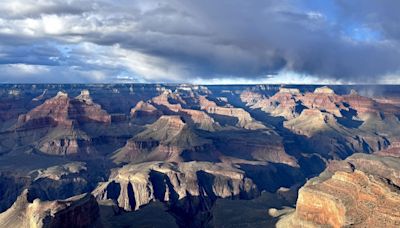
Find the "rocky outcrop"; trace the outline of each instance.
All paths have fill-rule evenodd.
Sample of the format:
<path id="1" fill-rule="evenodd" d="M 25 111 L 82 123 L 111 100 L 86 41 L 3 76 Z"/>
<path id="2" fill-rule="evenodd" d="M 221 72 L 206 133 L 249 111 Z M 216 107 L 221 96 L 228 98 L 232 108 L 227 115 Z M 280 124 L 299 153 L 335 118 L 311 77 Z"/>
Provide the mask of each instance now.
<path id="1" fill-rule="evenodd" d="M 295 212 L 287 216 L 278 223 L 278 227 L 386 227 L 398 227 L 400 224 L 400 209 L 398 205 L 400 202 L 400 162 L 399 158 L 384 157 L 362 154 L 356 154 L 343 161 L 332 162 L 328 167 L 326 171 L 319 176 L 308 181 L 305 186 L 300 189 Z"/>
<path id="2" fill-rule="evenodd" d="M 34 148 L 43 153 L 51 155 L 64 156 L 74 156 L 84 158 L 97 153 L 92 143 L 91 137 L 84 131 L 79 129 L 86 124 L 100 124 L 100 126 L 105 126 L 111 123 L 111 116 L 104 111 L 99 104 L 94 103 L 88 90 L 82 90 L 80 95 L 71 99 L 66 93 L 60 92 L 54 97 L 46 101 L 26 114 L 20 116 L 16 128 L 17 136 L 33 134 L 33 138 L 37 138 L 32 143 Z"/>
<path id="3" fill-rule="evenodd" d="M 378 151 L 386 147 L 389 143 L 385 137 L 368 132 L 350 128 L 348 128 L 341 124 L 335 116 L 328 112 L 323 112 L 318 109 L 304 109 L 301 115 L 293 119 L 283 122 L 284 127 L 297 134 L 306 136 L 308 138 L 306 142 L 309 147 L 316 151 L 321 155 L 329 159 L 343 159 L 354 153 L 360 152 L 371 153 L 375 151 Z"/>
<path id="4" fill-rule="evenodd" d="M 224 156 L 223 160 L 230 160 L 241 159 L 251 161 L 259 161 L 286 164 L 293 167 L 298 167 L 297 159 L 288 154 L 285 150 L 282 138 L 275 134 L 269 132 L 259 133 L 256 134 L 251 132 L 245 131 L 241 132 L 221 131 L 218 136 L 213 139 L 217 148 Z"/>
<path id="5" fill-rule="evenodd" d="M 215 122 L 213 118 L 203 111 L 187 108 L 183 108 L 181 104 L 186 104 L 186 101 L 183 100 L 180 95 L 168 91 L 164 91 L 162 94 L 152 99 L 151 102 L 160 107 L 160 109 L 164 109 L 164 113 L 167 114 L 179 115 L 183 118 L 189 123 L 197 128 L 204 130 L 210 131 L 214 131 L 219 128 L 219 124 Z"/>
<path id="6" fill-rule="evenodd" d="M 38 198 L 42 200 L 47 200 L 64 199 L 90 191 L 94 188 L 99 177 L 104 171 L 97 171 L 92 168 L 90 172 L 89 172 L 86 164 L 82 162 L 74 162 L 61 165 L 51 166 L 51 167 L 35 170 L 26 173 L 17 169 L 13 172 L 0 171 L 0 212 L 2 212 L 10 207 L 12 204 L 21 193 L 23 189 L 28 189 L 31 197 Z"/>
<path id="7" fill-rule="evenodd" d="M 374 154 L 382 156 L 390 156 L 400 158 L 400 142 L 398 141 L 394 141 L 396 142 L 392 142 L 386 149 L 375 152 Z"/>
<path id="8" fill-rule="evenodd" d="M 73 99 L 69 98 L 68 94 L 63 92 L 58 92 L 56 96 L 46 101 L 26 114 L 19 116 L 17 128 L 38 128 L 60 126 L 67 127 L 71 127 L 74 122 L 79 123 L 95 122 L 100 123 L 111 123 L 111 116 L 101 109 L 101 106 L 93 102 L 91 98 L 88 90 L 82 90 L 80 95 Z"/>
<path id="9" fill-rule="evenodd" d="M 330 88 L 327 86 L 321 86 L 323 87 L 319 87 L 314 90 L 314 93 L 321 94 L 335 94 L 334 90 Z"/>
<path id="10" fill-rule="evenodd" d="M 249 106 L 253 105 L 260 101 L 260 100 L 264 99 L 264 96 L 259 93 L 258 93 L 251 91 L 243 91 L 240 95 L 240 97 L 241 101 L 245 103 Z"/>
<path id="11" fill-rule="evenodd" d="M 0 224 L 4 227 L 18 227 L 22 228 L 43 227 L 95 227 L 99 214 L 99 207 L 94 197 L 89 194 L 85 194 L 69 198 L 65 200 L 47 201 L 42 201 L 38 199 L 31 199 L 29 191 L 25 190 L 18 198 L 10 209 L 0 214 Z"/>
<path id="12" fill-rule="evenodd" d="M 154 161 L 155 160 L 181 161 L 187 159 L 191 159 L 200 160 L 204 159 L 209 160 L 216 160 L 217 153 L 210 140 L 205 139 L 201 137 L 179 116 L 173 115 L 175 116 L 162 116 L 154 123 L 146 127 L 147 128 L 131 139 L 129 139 L 126 145 L 115 153 L 113 156 L 114 161 L 119 163 L 124 162 Z"/>
<path id="13" fill-rule="evenodd" d="M 342 101 L 344 99 L 340 96 L 335 94 L 333 90 L 327 87 L 323 87 L 315 89 L 314 93 L 306 93 L 301 99 L 302 104 L 308 108 L 313 109 L 318 109 L 322 111 L 331 113 L 337 117 L 341 117 L 342 115 L 341 110 L 348 110 L 348 107 L 345 106 Z"/>
<path id="14" fill-rule="evenodd" d="M 299 89 L 293 88 L 287 88 L 281 87 L 278 92 L 269 98 L 263 97 L 262 98 L 258 97 L 255 99 L 247 99 L 241 96 L 241 100 L 248 106 L 252 109 L 260 109 L 265 112 L 270 114 L 271 116 L 278 117 L 283 117 L 288 120 L 289 120 L 299 115 L 304 108 L 304 107 L 301 103 L 300 99 L 302 95 Z"/>
<path id="15" fill-rule="evenodd" d="M 149 102 L 139 101 L 134 108 L 131 109 L 130 114 L 132 118 L 145 118 L 156 119 L 162 115 L 162 112 L 155 107 L 151 104 Z"/>
<path id="16" fill-rule="evenodd" d="M 257 188 L 251 180 L 245 176 L 243 171 L 224 164 L 201 162 L 169 163 L 159 162 L 153 162 L 151 163 L 131 164 L 115 170 L 108 181 L 99 185 L 93 192 L 98 200 L 114 200 L 118 206 L 128 211 L 137 210 L 142 206 L 156 200 L 175 204 L 183 200 L 188 200 L 192 197 L 201 197 L 213 200 L 217 198 L 251 198 L 259 194 Z"/>
<path id="17" fill-rule="evenodd" d="M 97 152 L 92 143 L 91 137 L 84 132 L 73 127 L 71 129 L 65 128 L 58 128 L 52 129 L 51 133 L 46 135 L 42 138 L 38 140 L 36 148 L 41 152 L 46 154 L 58 156 L 72 156 L 82 158 L 89 158 L 91 154 L 96 156 Z"/>
<path id="18" fill-rule="evenodd" d="M 337 129 L 339 127 L 336 120 L 332 114 L 328 113 L 324 113 L 317 109 L 306 109 L 302 111 L 301 115 L 296 118 L 284 122 L 284 127 L 290 129 L 294 132 L 311 137 L 313 135 L 319 132 L 324 132 Z"/>
<path id="19" fill-rule="evenodd" d="M 29 177 L 25 175 L 19 175 L 18 173 L 14 172 L 0 172 L 0 212 L 2 212 L 9 208 L 14 202 L 21 193 L 23 189 L 24 189 L 29 185 L 31 181 Z"/>
<path id="20" fill-rule="evenodd" d="M 19 117 L 18 121 L 18 125 L 21 126 L 32 128 L 38 128 L 43 127 L 60 125 L 68 127 L 72 126 L 72 120 L 68 118 L 68 112 L 70 101 L 68 94 L 62 92 L 58 92 L 56 96 L 46 101 L 41 105 L 35 108 L 26 114 Z"/>
<path id="21" fill-rule="evenodd" d="M 103 110 L 99 104 L 94 103 L 92 99 L 88 90 L 82 90 L 80 95 L 70 101 L 71 106 L 70 106 L 68 111 L 68 115 L 70 119 L 76 120 L 80 123 L 94 122 L 98 123 L 109 124 L 111 121 L 111 116 L 104 110 Z"/>
<path id="22" fill-rule="evenodd" d="M 31 178 L 32 176 L 32 181 L 28 187 L 30 195 L 43 200 L 47 200 L 64 199 L 80 194 L 87 192 L 93 189 L 97 178 L 92 177 L 96 173 L 92 170 L 90 171 L 94 173 L 89 173 L 86 164 L 82 162 L 73 162 L 62 165 L 54 166 L 43 169 L 36 170 L 30 173 Z"/>
<path id="23" fill-rule="evenodd" d="M 222 107 L 218 106 L 215 102 L 209 100 L 204 96 L 199 96 L 199 98 L 200 108 L 210 114 L 229 117 L 236 118 L 236 126 L 247 129 L 255 130 L 258 129 L 264 129 L 267 127 L 262 124 L 262 123 L 257 121 L 251 117 L 250 113 L 241 108 L 226 107 Z"/>

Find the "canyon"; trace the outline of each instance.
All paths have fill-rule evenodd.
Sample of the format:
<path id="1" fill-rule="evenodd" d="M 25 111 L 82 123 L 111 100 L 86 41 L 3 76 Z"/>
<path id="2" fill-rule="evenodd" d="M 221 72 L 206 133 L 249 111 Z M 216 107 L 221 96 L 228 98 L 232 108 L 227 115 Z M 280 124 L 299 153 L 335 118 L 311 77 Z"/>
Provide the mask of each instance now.
<path id="1" fill-rule="evenodd" d="M 161 227 L 275 227 L 398 227 L 400 223 L 399 203 L 400 199 L 400 107 L 397 102 L 400 96 L 400 86 L 383 86 L 376 95 L 362 95 L 368 86 L 355 85 L 343 86 L 228 85 L 212 86 L 168 84 L 68 84 L 62 85 L 50 84 L 32 85 L 0 85 L 0 227 Z"/>

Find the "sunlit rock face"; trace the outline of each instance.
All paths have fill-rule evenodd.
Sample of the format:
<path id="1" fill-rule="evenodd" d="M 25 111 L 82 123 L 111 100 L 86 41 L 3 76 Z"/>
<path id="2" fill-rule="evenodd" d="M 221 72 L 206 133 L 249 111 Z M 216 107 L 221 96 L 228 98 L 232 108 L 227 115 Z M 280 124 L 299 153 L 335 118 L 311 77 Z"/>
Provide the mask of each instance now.
<path id="1" fill-rule="evenodd" d="M 58 92 L 56 96 L 46 101 L 41 105 L 32 110 L 26 114 L 20 116 L 18 121 L 20 126 L 26 127 L 28 124 L 31 128 L 35 128 L 60 125 L 68 127 L 72 126 L 72 121 L 68 117 L 68 111 L 70 103 L 70 100 L 67 93 L 62 92 Z"/>
<path id="2" fill-rule="evenodd" d="M 191 197 L 209 198 L 214 201 L 217 198 L 253 198 L 259 194 L 256 186 L 251 179 L 245 177 L 244 172 L 224 164 L 216 164 L 204 162 L 172 163 L 166 163 L 154 162 L 134 165 L 127 165 L 114 171 L 108 182 L 102 183 L 92 192 L 98 200 L 106 200 L 110 199 L 116 201 L 119 207 L 129 211 L 133 210 L 137 210 L 142 206 L 156 200 L 164 202 L 177 203 L 181 200 L 187 200 Z"/>
<path id="3" fill-rule="evenodd" d="M 222 107 L 219 106 L 213 101 L 208 100 L 205 96 L 200 96 L 199 99 L 200 108 L 210 114 L 214 114 L 222 116 L 233 117 L 237 119 L 237 121 L 236 126 L 244 128 L 253 130 L 266 128 L 263 124 L 253 119 L 249 113 L 243 109 L 242 108 Z"/>
<path id="4" fill-rule="evenodd" d="M 39 135 L 33 131 L 43 130 L 43 134 L 34 147 L 45 154 L 61 156 L 78 156 L 83 157 L 95 154 L 97 153 L 93 146 L 90 136 L 85 132 L 80 130 L 80 126 L 87 124 L 93 124 L 106 125 L 111 123 L 111 116 L 97 104 L 93 102 L 88 90 L 82 90 L 80 94 L 74 98 L 70 98 L 67 93 L 62 92 L 58 92 L 56 96 L 47 100 L 42 104 L 33 109 L 26 114 L 20 116 L 16 125 L 16 129 L 20 134 L 25 135 L 30 134 Z"/>
<path id="5" fill-rule="evenodd" d="M 46 201 L 42 201 L 38 199 L 32 199 L 27 190 L 25 190 L 17 199 L 10 209 L 0 214 L 0 224 L 5 227 L 37 228 L 54 227 L 94 227 L 97 221 L 99 214 L 99 207 L 94 197 L 89 194 L 85 194 L 69 198 L 64 200 Z"/>
<path id="6" fill-rule="evenodd" d="M 398 227 L 400 224 L 400 207 L 398 207 L 400 200 L 400 161 L 398 158 L 378 156 L 374 155 L 356 154 L 343 161 L 336 161 L 329 165 L 326 171 L 319 176 L 308 181 L 305 186 L 300 189 L 295 212 L 282 219 L 278 224 L 278 227 L 345 227 L 349 226 L 356 227 Z"/>
<path id="7" fill-rule="evenodd" d="M 58 92 L 56 96 L 46 101 L 41 105 L 35 108 L 26 114 L 19 117 L 19 125 L 22 127 L 32 125 L 31 128 L 44 127 L 49 125 L 54 126 L 60 126 L 71 127 L 74 121 L 80 123 L 91 122 L 110 123 L 111 117 L 107 112 L 101 109 L 101 106 L 93 102 L 91 98 L 88 90 L 82 90 L 80 95 L 75 98 L 69 98 L 68 94 L 63 92 Z"/>
<path id="8" fill-rule="evenodd" d="M 132 118 L 141 119 L 141 118 L 146 119 L 148 118 L 153 120 L 158 118 L 158 117 L 162 115 L 162 112 L 148 102 L 141 101 L 137 103 L 134 108 L 131 109 L 130 114 Z"/>

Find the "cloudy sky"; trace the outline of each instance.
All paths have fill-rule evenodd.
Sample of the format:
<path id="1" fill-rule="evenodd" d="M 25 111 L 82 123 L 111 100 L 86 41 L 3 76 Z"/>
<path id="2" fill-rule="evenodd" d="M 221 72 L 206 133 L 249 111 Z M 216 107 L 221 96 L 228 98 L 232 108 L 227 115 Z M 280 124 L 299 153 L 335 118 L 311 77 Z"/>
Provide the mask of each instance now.
<path id="1" fill-rule="evenodd" d="M 400 1 L 395 0 L 217 0 L 21 0 L 2 0 L 0 6 L 0 83 L 77 82 L 154 82 L 226 83 L 400 83 Z"/>

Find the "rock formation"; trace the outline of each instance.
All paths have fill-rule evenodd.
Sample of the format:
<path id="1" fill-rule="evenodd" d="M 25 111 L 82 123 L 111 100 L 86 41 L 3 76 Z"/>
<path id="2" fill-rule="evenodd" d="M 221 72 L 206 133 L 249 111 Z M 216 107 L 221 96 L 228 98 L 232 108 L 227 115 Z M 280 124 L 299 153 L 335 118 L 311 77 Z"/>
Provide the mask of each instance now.
<path id="1" fill-rule="evenodd" d="M 26 114 L 19 117 L 18 121 L 20 126 L 28 127 L 27 125 L 32 128 L 36 128 L 43 127 L 60 125 L 68 127 L 72 126 L 72 120 L 68 118 L 68 112 L 70 100 L 67 93 L 62 92 L 58 92 L 56 96 L 46 101 L 41 105 L 35 108 Z"/>
<path id="2" fill-rule="evenodd" d="M 217 155 L 210 140 L 205 139 L 201 137 L 179 116 L 162 116 L 154 123 L 150 125 L 143 131 L 129 140 L 126 145 L 115 153 L 113 157 L 115 162 L 132 162 L 158 160 L 181 161 L 184 157 L 189 156 L 187 159 L 196 159 L 216 160 Z"/>
<path id="3" fill-rule="evenodd" d="M 199 101 L 201 109 L 206 111 L 207 113 L 212 114 L 236 118 L 237 120 L 236 126 L 247 129 L 255 130 L 256 129 L 265 129 L 266 127 L 261 123 L 253 119 L 250 114 L 243 109 L 242 108 L 222 107 L 218 106 L 215 102 L 209 100 L 204 96 L 199 96 Z"/>
<path id="4" fill-rule="evenodd" d="M 118 206 L 128 211 L 137 210 L 142 206 L 156 200 L 163 202 L 178 203 L 178 201 L 193 197 L 205 197 L 214 200 L 218 197 L 223 198 L 251 198 L 259 194 L 257 188 L 250 178 L 245 177 L 244 172 L 228 165 L 204 162 L 167 163 L 161 162 L 151 162 L 153 163 L 130 164 L 114 171 L 107 182 L 101 184 L 92 192 L 98 200 L 114 200 Z"/>
<path id="5" fill-rule="evenodd" d="M 186 122 L 191 123 L 198 128 L 209 131 L 214 131 L 219 128 L 219 124 L 214 121 L 214 119 L 204 112 L 199 110 L 183 108 L 181 104 L 186 104 L 186 102 L 178 95 L 174 93 L 165 91 L 158 96 L 153 98 L 151 102 L 160 107 L 160 109 L 164 109 L 164 113 L 167 114 L 180 115 L 185 118 Z M 175 102 L 172 104 L 170 100 Z"/>
<path id="6" fill-rule="evenodd" d="M 162 112 L 148 102 L 141 101 L 137 103 L 135 107 L 131 109 L 130 113 L 132 118 L 149 118 L 156 119 L 162 115 Z"/>
<path id="7" fill-rule="evenodd" d="M 89 194 L 85 194 L 69 198 L 64 200 L 48 201 L 42 201 L 38 199 L 31 199 L 29 193 L 26 189 L 18 198 L 10 209 L 0 214 L 0 223 L 2 227 L 38 228 L 53 227 L 95 227 L 99 214 L 99 207 L 94 197 Z"/>
<path id="8" fill-rule="evenodd" d="M 17 132 L 24 135 L 31 131 L 36 135 L 40 137 L 33 142 L 35 148 L 39 151 L 46 154 L 61 156 L 78 156 L 83 158 L 97 153 L 93 146 L 91 138 L 87 133 L 80 129 L 81 125 L 97 123 L 98 124 L 110 124 L 112 117 L 97 104 L 93 102 L 88 90 L 82 90 L 80 95 L 72 99 L 65 92 L 58 92 L 56 96 L 46 101 L 26 114 L 19 117 L 16 127 Z M 41 134 L 34 132 L 37 131 Z M 42 129 L 42 131 L 37 130 Z"/>
<path id="9" fill-rule="evenodd" d="M 374 153 L 374 154 L 382 156 L 390 156 L 400 158 L 400 143 L 399 141 L 395 141 L 390 144 L 389 147 L 383 150 L 378 151 Z"/>
<path id="10" fill-rule="evenodd" d="M 335 94 L 334 90 L 333 90 L 327 86 L 322 86 L 324 87 L 319 87 L 314 90 L 314 93 L 321 94 Z"/>
<path id="11" fill-rule="evenodd" d="M 319 176 L 308 181 L 305 186 L 300 189 L 295 212 L 287 216 L 278 223 L 278 227 L 391 227 L 400 227 L 400 207 L 398 206 L 400 202 L 400 160 L 397 158 L 383 157 L 371 155 L 360 154 L 356 154 L 343 161 L 332 162 L 326 171 Z"/>
<path id="12" fill-rule="evenodd" d="M 396 97 L 400 97 L 400 90 L 394 86 L 384 87 L 377 96 L 369 92 L 369 97 L 364 96 L 363 86 L 335 86 L 336 92 L 327 87 L 303 86 L 256 85 L 216 86 L 136 84 L 50 85 L 0 85 L 0 214 L 0 226 L 15 227 L 37 226 L 104 227 L 160 227 L 151 222 L 157 216 L 157 225 L 168 219 L 168 225 L 184 227 L 238 226 L 270 227 L 292 207 L 297 198 L 297 190 L 310 178 L 320 176 L 312 179 L 300 190 L 296 210 L 278 223 L 288 227 L 304 226 L 315 227 L 398 227 L 398 216 L 400 109 Z M 92 193 L 96 197 L 84 196 L 76 196 L 84 193 Z M 98 217 L 102 220 L 100 225 L 93 220 Z M 101 204 L 100 208 L 95 204 L 97 199 Z M 349 92 L 357 88 L 360 93 Z"/>
<path id="13" fill-rule="evenodd" d="M 93 182 L 97 179 L 91 176 L 95 175 L 88 172 L 88 169 L 85 163 L 81 162 L 73 162 L 62 165 L 54 166 L 43 169 L 36 170 L 30 173 L 30 175 L 33 179 L 28 187 L 30 195 L 43 200 L 48 200 L 63 199 L 67 198 L 90 191 L 95 185 Z"/>
<path id="14" fill-rule="evenodd" d="M 41 105 L 28 112 L 28 113 L 19 117 L 18 123 L 18 127 L 29 128 L 39 128 L 51 126 L 56 126 L 71 127 L 74 122 L 81 123 L 93 122 L 104 123 L 110 123 L 112 117 L 106 113 L 100 106 L 92 101 L 88 90 L 82 90 L 80 95 L 73 99 L 69 98 L 67 93 L 62 92 L 58 92 L 56 96 L 46 101 Z"/>

